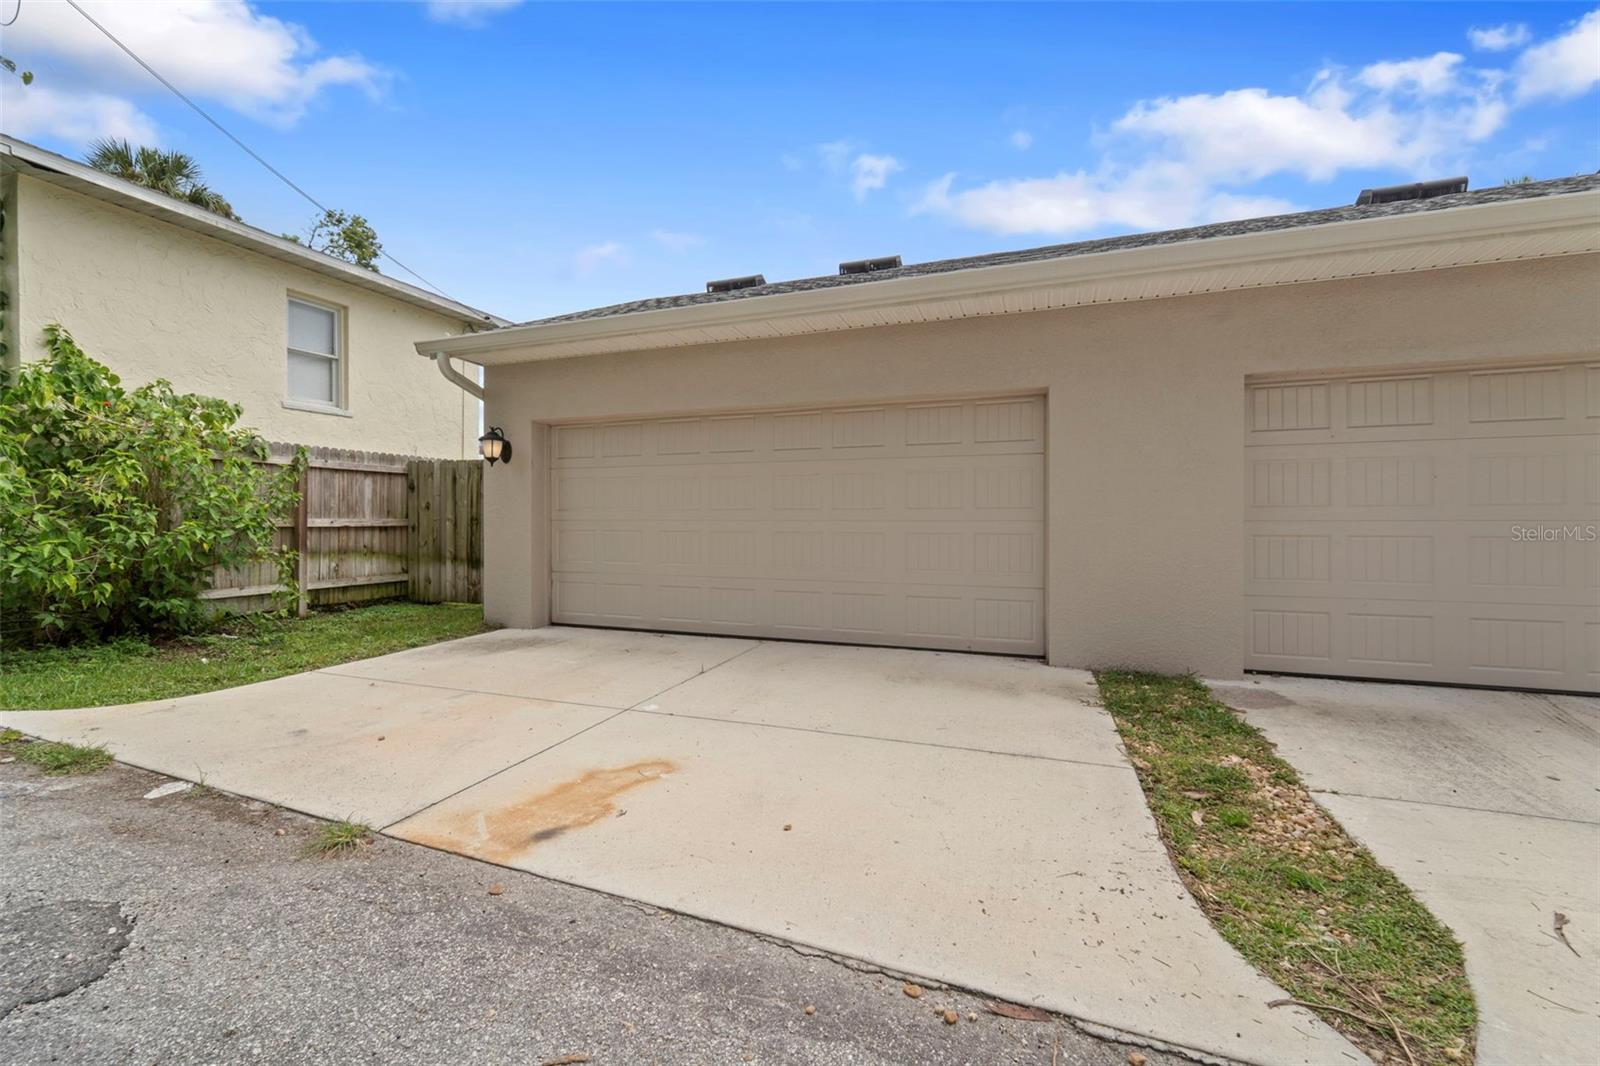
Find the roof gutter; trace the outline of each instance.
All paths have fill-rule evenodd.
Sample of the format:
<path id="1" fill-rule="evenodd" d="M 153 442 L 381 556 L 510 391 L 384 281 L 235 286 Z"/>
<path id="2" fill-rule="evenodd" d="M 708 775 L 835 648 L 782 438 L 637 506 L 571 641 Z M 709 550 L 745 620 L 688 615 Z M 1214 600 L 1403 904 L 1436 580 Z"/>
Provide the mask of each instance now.
<path id="1" fill-rule="evenodd" d="M 449 355 L 441 351 L 434 351 L 431 356 L 441 375 L 447 380 L 472 396 L 480 400 L 484 400 L 484 390 L 478 383 L 462 374 L 451 365 Z"/>
<path id="2" fill-rule="evenodd" d="M 772 337 L 1184 295 L 1600 251 L 1600 189 L 1525 200 L 1503 202 L 966 269 L 593 318 L 524 325 L 416 344 L 419 354 L 445 353 L 486 365 Z"/>

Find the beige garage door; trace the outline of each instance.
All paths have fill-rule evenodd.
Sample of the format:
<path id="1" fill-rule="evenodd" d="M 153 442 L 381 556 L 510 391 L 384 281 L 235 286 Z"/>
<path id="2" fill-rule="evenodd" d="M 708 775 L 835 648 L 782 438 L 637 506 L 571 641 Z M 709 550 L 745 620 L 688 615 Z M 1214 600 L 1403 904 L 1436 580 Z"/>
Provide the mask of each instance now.
<path id="1" fill-rule="evenodd" d="M 1600 460 L 1600 365 L 1573 365 L 1257 384 L 1246 388 L 1246 666 L 1252 669 L 1582 691 L 1600 690 Z"/>
<path id="2" fill-rule="evenodd" d="M 552 618 L 564 623 L 1027 654 L 1044 652 L 1044 401 L 1037 397 L 724 415 L 555 427 L 552 433 Z"/>

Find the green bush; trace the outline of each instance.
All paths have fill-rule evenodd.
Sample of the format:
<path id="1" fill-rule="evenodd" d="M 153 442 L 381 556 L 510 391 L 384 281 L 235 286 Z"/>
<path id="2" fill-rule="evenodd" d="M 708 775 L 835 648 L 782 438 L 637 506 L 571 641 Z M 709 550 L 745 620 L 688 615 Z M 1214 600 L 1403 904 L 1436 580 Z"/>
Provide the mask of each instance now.
<path id="1" fill-rule="evenodd" d="M 0 386 L 0 622 L 8 632 L 36 641 L 63 641 L 131 633 L 165 634 L 194 629 L 207 618 L 201 594 L 213 568 L 273 559 L 287 587 L 292 583 L 293 554 L 274 547 L 275 524 L 295 506 L 298 464 L 276 469 L 258 464 L 268 456 L 264 441 L 235 425 L 242 409 L 223 400 L 177 392 L 164 380 L 126 391 L 110 369 L 86 355 L 63 328 L 54 325 L 46 328 L 47 358 L 14 371 Z"/>

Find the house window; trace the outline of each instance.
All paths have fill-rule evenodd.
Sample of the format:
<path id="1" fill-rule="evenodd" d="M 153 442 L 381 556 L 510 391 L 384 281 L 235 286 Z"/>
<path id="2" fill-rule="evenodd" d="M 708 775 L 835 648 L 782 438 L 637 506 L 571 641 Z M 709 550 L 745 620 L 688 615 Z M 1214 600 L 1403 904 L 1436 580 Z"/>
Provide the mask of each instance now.
<path id="1" fill-rule="evenodd" d="M 288 301 L 288 397 L 291 401 L 335 408 L 342 408 L 342 312 L 336 308 L 292 297 Z"/>

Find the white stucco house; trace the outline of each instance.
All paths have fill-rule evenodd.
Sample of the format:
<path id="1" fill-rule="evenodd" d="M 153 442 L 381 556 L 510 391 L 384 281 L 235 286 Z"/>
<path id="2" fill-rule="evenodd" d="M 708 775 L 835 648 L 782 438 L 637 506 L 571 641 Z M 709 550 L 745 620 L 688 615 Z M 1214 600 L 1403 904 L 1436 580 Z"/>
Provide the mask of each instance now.
<path id="1" fill-rule="evenodd" d="M 55 321 L 66 327 L 89 354 L 110 366 L 129 387 L 165 377 L 179 390 L 221 397 L 243 406 L 243 423 L 278 442 L 447 458 L 476 455 L 479 402 L 414 357 L 413 342 L 442 335 L 455 336 L 508 324 L 498 317 L 146 189 L 8 136 L 0 135 L 0 193 L 4 204 L 3 287 L 9 298 L 4 337 L 9 364 L 40 358 L 44 326 Z M 457 371 L 476 378 L 478 368 L 460 363 Z"/>
<path id="2" fill-rule="evenodd" d="M 1232 678 L 1248 670 L 1594 692 L 1600 689 L 1600 174 L 1466 192 L 1466 179 L 1363 192 L 1354 204 L 1316 211 L 920 264 L 893 257 L 841 263 L 835 275 L 769 283 L 759 276 L 710 282 L 705 289 L 417 344 L 421 356 L 465 358 L 485 367 L 485 421 L 502 429 L 514 455 L 485 472 L 485 608 L 489 620 L 514 627 L 561 623 L 1037 655 L 1064 666 L 1128 666 Z"/>

